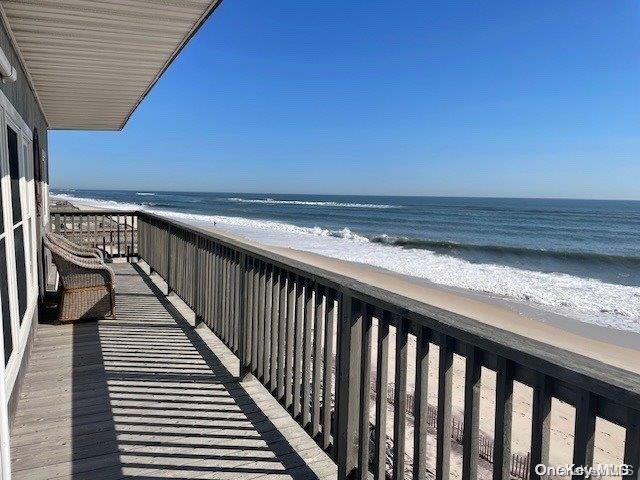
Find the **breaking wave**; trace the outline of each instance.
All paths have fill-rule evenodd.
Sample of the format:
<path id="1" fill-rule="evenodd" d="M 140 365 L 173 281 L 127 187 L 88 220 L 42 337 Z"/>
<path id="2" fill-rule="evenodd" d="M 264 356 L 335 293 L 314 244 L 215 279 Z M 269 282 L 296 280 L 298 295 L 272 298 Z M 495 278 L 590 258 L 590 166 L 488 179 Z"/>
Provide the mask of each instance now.
<path id="1" fill-rule="evenodd" d="M 369 240 L 375 243 L 401 247 L 409 249 L 421 249 L 430 250 L 440 253 L 480 252 L 501 255 L 508 255 L 526 258 L 538 258 L 543 257 L 555 259 L 594 263 L 608 263 L 640 268 L 640 257 L 636 256 L 610 255 L 593 252 L 582 252 L 566 250 L 550 250 L 501 245 L 466 244 L 462 243 L 414 238 L 380 235 L 370 237 Z"/>
<path id="2" fill-rule="evenodd" d="M 261 204 L 268 204 L 279 205 L 277 204 L 290 205 L 319 206 L 328 207 L 351 208 L 362 208 L 381 209 L 400 208 L 398 206 L 382 204 L 360 203 L 345 203 L 329 201 L 314 201 L 292 200 L 277 200 L 272 198 L 258 199 L 248 199 L 237 197 L 231 197 L 226 199 L 231 202 Z"/>
<path id="3" fill-rule="evenodd" d="M 490 245 L 474 245 L 387 236 L 383 235 L 368 237 L 356 233 L 347 228 L 334 230 L 318 227 L 305 227 L 272 220 L 261 220 L 238 217 L 176 212 L 152 206 L 73 197 L 67 194 L 59 194 L 55 196 L 72 202 L 94 207 L 126 210 L 143 209 L 187 223 L 207 228 L 212 227 L 265 244 L 308 251 L 343 260 L 367 264 L 450 287 L 460 288 L 536 305 L 549 311 L 570 316 L 579 320 L 612 328 L 640 333 L 640 286 L 621 285 L 564 273 L 551 273 L 491 263 L 474 263 L 456 255 L 456 251 L 477 249 L 503 252 L 509 255 L 574 257 L 579 261 L 585 259 L 610 262 L 629 262 L 640 267 L 640 258 L 575 252 L 538 250 Z"/>

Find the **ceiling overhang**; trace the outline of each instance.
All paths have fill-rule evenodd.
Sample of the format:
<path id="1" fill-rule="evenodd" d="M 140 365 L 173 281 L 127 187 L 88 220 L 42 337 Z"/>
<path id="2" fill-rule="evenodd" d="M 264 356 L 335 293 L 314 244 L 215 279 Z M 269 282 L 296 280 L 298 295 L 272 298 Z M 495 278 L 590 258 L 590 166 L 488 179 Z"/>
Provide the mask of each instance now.
<path id="1" fill-rule="evenodd" d="M 1 0 L 2 15 L 49 125 L 51 129 L 121 130 L 133 112 L 183 47 L 221 0 L 100 0 Z"/>

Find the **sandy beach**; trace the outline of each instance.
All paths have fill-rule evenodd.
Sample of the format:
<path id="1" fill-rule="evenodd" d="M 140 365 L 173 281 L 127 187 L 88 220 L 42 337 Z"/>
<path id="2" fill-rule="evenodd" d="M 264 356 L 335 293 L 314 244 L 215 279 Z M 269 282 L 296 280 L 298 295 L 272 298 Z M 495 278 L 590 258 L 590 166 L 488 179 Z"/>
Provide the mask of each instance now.
<path id="1" fill-rule="evenodd" d="M 599 328 L 559 316 L 545 315 L 530 308 L 528 316 L 515 305 L 469 292 L 457 292 L 413 278 L 361 264 L 348 262 L 294 249 L 274 247 L 261 244 L 260 247 L 325 269 L 337 272 L 414 299 L 473 318 L 479 321 L 614 365 L 624 369 L 640 373 L 640 339 L 638 335 Z M 552 404 L 550 462 L 555 465 L 572 463 L 575 408 L 555 399 Z M 532 404 L 532 388 L 516 382 L 514 392 L 512 452 L 526 454 L 530 447 Z M 624 429 L 599 418 L 596 425 L 597 437 L 594 458 L 595 463 L 621 463 L 624 455 Z M 495 372 L 484 367 L 482 372 L 480 429 L 487 436 L 493 438 L 495 400 Z M 453 415 L 462 418 L 464 410 L 464 388 L 465 366 L 463 358 L 455 354 L 453 382 Z M 429 405 L 437 406 L 438 347 L 433 345 L 430 352 L 429 385 Z M 415 369 L 415 338 L 409 335 L 408 392 L 413 393 Z M 462 478 L 461 448 L 452 448 L 452 478 Z M 428 441 L 429 463 L 435 470 L 435 436 L 433 431 Z M 407 454 L 412 457 L 412 423 L 409 417 L 407 432 Z M 491 464 L 481 461 L 480 472 L 481 478 L 491 478 Z M 392 328 L 389 373 L 395 369 L 393 349 L 395 337 Z M 211 231 L 246 242 L 246 239 L 214 228 L 207 228 Z M 388 434 L 392 436 L 393 415 L 390 407 L 388 419 Z M 375 351 L 372 357 L 372 368 L 375 368 Z M 374 326 L 374 344 L 377 331 Z M 603 339 L 595 339 L 598 334 Z M 373 421 L 375 407 L 371 416 Z"/>

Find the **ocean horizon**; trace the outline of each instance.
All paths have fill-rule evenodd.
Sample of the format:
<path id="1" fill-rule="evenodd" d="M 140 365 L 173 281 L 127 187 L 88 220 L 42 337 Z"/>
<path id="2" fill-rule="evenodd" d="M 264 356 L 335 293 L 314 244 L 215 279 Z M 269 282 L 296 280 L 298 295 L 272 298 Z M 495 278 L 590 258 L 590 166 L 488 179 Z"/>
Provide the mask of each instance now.
<path id="1" fill-rule="evenodd" d="M 52 196 L 99 208 L 144 209 L 202 227 L 213 226 L 264 244 L 307 251 L 344 260 L 362 263 L 418 278 L 440 285 L 495 296 L 605 327 L 640 333 L 640 249 L 637 234 L 640 223 L 640 201 L 521 198 L 275 194 L 104 190 L 52 189 Z"/>

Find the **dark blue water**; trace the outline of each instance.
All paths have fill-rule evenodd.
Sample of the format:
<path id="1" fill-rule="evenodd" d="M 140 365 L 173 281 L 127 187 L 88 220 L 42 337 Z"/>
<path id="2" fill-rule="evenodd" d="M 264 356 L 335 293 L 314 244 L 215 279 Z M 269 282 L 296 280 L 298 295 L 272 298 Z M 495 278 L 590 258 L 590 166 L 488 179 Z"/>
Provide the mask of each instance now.
<path id="1" fill-rule="evenodd" d="M 260 220 L 273 220 L 304 227 L 320 227 L 338 232 L 345 228 L 372 241 L 394 245 L 400 248 L 426 249 L 445 255 L 458 257 L 474 263 L 506 265 L 529 270 L 564 273 L 624 285 L 640 286 L 640 201 L 613 201 L 534 199 L 352 196 L 222 193 L 100 191 L 81 190 L 69 191 L 60 190 L 53 192 L 99 200 L 142 205 L 148 208 L 178 212 L 239 217 Z"/>

